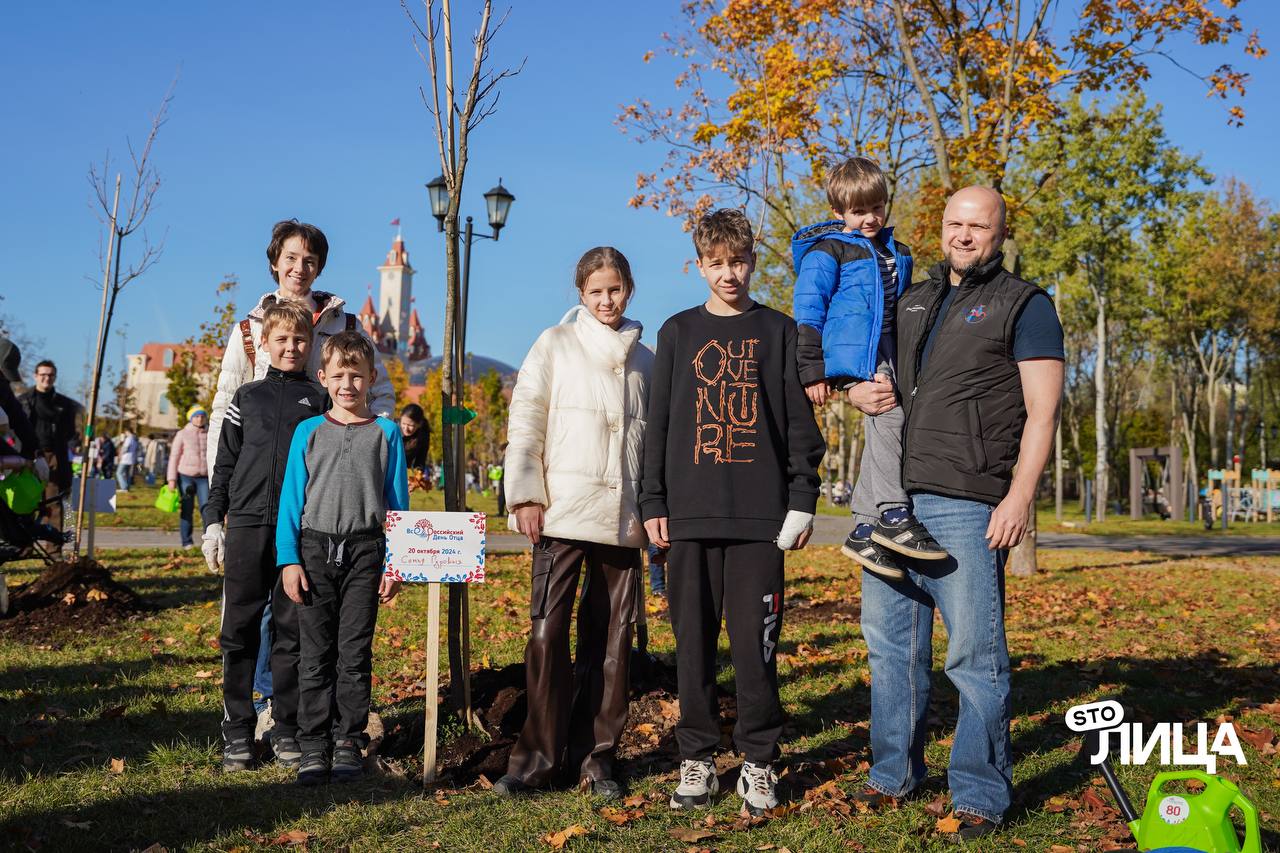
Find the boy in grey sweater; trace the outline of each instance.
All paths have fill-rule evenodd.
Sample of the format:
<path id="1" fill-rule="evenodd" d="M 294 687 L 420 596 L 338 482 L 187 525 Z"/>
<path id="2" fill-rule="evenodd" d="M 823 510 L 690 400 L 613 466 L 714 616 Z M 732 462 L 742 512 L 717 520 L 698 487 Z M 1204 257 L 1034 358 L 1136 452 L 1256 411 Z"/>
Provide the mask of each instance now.
<path id="1" fill-rule="evenodd" d="M 281 565 L 283 590 L 298 606 L 300 645 L 298 727 L 302 756 L 297 782 L 307 785 L 354 779 L 360 775 L 371 692 L 372 642 L 379 601 L 388 602 L 397 594 L 400 583 L 384 575 L 386 511 L 408 509 L 407 471 L 399 427 L 387 418 L 373 416 L 367 405 L 368 390 L 376 378 L 373 350 L 367 339 L 355 332 L 342 332 L 324 341 L 319 378 L 333 401 L 329 413 L 300 422 L 291 443 L 280 502 L 276 536 L 277 562 Z"/>

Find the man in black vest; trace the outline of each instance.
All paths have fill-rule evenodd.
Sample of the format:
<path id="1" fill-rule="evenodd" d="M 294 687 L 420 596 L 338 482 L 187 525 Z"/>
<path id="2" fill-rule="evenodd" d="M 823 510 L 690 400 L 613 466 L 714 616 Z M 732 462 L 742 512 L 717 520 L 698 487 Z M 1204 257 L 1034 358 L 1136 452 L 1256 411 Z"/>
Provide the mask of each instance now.
<path id="1" fill-rule="evenodd" d="M 1004 201 L 994 189 L 970 186 L 949 198 L 943 217 L 942 251 L 946 260 L 901 296 L 898 308 L 898 374 L 906 423 L 903 448 L 903 481 L 917 516 L 952 557 L 943 563 L 915 563 L 904 580 L 890 581 L 864 572 L 862 584 L 862 630 L 868 646 L 872 680 L 871 736 L 874 762 L 867 787 L 857 798 L 876 808 L 913 793 L 925 779 L 924 757 L 934 608 L 940 609 L 948 632 L 947 674 L 961 695 L 948 775 L 953 807 L 961 821 L 960 841 L 994 833 L 1012 799 L 1012 771 L 1008 656 L 1003 621 L 1003 566 L 1006 550 L 1023 539 L 1037 482 L 1046 464 L 1057 420 L 1064 375 L 1062 330 L 1050 298 L 1043 290 L 1003 270 L 1001 247 L 1006 235 Z M 896 405 L 892 385 L 865 381 L 852 389 L 854 401 L 863 412 L 880 413 Z"/>
<path id="2" fill-rule="evenodd" d="M 34 388 L 19 398 L 37 437 L 37 451 L 48 463 L 51 474 L 44 497 L 49 498 L 68 492 L 73 478 L 70 459 L 71 446 L 78 438 L 77 421 L 81 408 L 78 403 L 56 391 L 57 369 L 53 361 L 43 360 L 36 365 L 34 375 Z M 61 508 L 56 502 L 47 507 L 47 522 L 60 531 L 63 521 Z"/>

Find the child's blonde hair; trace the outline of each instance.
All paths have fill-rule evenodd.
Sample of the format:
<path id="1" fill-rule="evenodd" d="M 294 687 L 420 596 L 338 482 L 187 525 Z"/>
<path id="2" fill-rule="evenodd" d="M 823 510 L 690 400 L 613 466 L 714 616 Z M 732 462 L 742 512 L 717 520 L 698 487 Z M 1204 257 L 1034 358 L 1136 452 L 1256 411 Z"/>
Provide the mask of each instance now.
<path id="1" fill-rule="evenodd" d="M 826 191 L 829 204 L 833 210 L 841 213 L 853 210 L 864 209 L 888 203 L 888 186 L 884 173 L 874 161 L 861 157 L 852 157 L 839 164 L 830 171 L 826 179 Z"/>
<path id="2" fill-rule="evenodd" d="M 262 336 L 265 340 L 276 326 L 283 326 L 293 331 L 303 334 L 309 341 L 313 339 L 314 329 L 313 320 L 311 311 L 302 303 L 293 301 L 277 301 L 264 309 L 262 325 Z"/>
<path id="3" fill-rule="evenodd" d="M 343 331 L 327 339 L 321 347 L 322 364 L 327 370 L 334 355 L 338 357 L 337 367 L 357 367 L 364 366 L 370 372 L 374 370 L 375 357 L 372 345 L 363 335 L 355 331 Z"/>

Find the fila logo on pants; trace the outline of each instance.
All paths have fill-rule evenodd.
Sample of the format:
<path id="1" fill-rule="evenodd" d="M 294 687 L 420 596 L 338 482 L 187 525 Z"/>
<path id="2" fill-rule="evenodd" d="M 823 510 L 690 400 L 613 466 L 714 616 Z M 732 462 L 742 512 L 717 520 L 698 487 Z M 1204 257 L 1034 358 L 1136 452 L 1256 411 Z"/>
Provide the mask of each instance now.
<path id="1" fill-rule="evenodd" d="M 763 661 L 768 663 L 771 659 L 776 648 L 776 631 L 780 616 L 781 594 L 771 594 L 761 597 L 765 606 L 765 614 L 763 622 L 762 644 L 763 648 Z"/>

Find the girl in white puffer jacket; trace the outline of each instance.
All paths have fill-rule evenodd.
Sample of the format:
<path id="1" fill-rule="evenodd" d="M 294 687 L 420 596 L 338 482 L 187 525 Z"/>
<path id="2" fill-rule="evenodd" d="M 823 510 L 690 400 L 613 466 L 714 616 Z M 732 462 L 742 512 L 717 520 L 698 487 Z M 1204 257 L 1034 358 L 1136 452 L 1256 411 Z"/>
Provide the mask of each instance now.
<path id="1" fill-rule="evenodd" d="M 510 407 L 505 472 L 511 527 L 527 536 L 533 546 L 531 605 L 532 630 L 525 654 L 529 714 L 504 776 L 492 788 L 504 796 L 547 785 L 559 771 L 573 772 L 599 796 L 613 798 L 622 792 L 613 774 L 613 757 L 627 717 L 628 668 L 632 629 L 640 603 L 641 550 L 647 543 L 637 501 L 648 386 L 654 355 L 639 339 L 643 326 L 623 315 L 635 288 L 627 259 L 612 247 L 596 247 L 579 259 L 574 279 L 581 301 L 555 326 L 542 333 L 521 366 Z M 584 590 L 578 616 L 577 661 L 570 666 L 569 625 L 579 577 L 585 563 Z"/>

